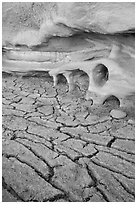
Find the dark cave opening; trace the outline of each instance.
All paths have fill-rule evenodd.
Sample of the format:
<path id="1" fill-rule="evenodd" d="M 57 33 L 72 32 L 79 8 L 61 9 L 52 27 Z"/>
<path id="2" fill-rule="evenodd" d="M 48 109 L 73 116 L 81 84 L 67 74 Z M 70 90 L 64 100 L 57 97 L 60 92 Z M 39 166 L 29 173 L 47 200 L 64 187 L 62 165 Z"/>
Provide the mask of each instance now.
<path id="1" fill-rule="evenodd" d="M 109 73 L 108 70 L 106 66 L 102 64 L 98 64 L 93 70 L 93 79 L 96 85 L 100 87 L 100 86 L 104 86 L 109 77 Z"/>

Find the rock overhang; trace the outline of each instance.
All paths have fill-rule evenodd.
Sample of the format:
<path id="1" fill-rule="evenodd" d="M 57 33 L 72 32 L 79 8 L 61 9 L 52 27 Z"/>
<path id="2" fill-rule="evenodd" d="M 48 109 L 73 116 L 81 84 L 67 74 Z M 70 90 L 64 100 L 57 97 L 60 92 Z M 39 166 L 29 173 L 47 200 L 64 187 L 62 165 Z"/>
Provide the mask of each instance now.
<path id="1" fill-rule="evenodd" d="M 32 69 L 49 71 L 55 80 L 54 84 L 57 84 L 57 75 L 62 72 L 70 84 L 71 84 L 70 74 L 73 69 L 81 69 L 89 75 L 89 92 L 95 91 L 99 97 L 102 90 L 100 86 L 101 80 L 107 85 L 112 77 L 114 84 L 119 83 L 122 79 L 124 83 L 122 91 L 129 86 L 132 90 L 127 91 L 129 95 L 134 89 L 134 84 L 129 82 L 134 82 L 134 70 L 134 61 L 133 57 L 134 53 L 134 34 L 135 30 L 134 21 L 134 3 L 24 3 L 26 4 L 20 3 L 7 4 L 3 3 L 3 31 L 7 33 L 3 39 L 3 44 L 6 49 L 3 65 L 9 68 L 10 66 L 17 71 L 26 67 L 26 71 Z M 99 59 L 103 61 L 105 57 L 108 61 L 108 66 L 101 61 L 95 67 L 93 62 Z M 113 44 L 118 50 L 118 52 L 112 51 Z M 110 95 L 105 90 L 102 97 Z M 111 63 L 108 59 L 111 53 L 117 56 L 111 56 Z M 91 70 L 97 70 L 100 66 L 100 74 Z M 115 75 L 110 73 L 112 69 L 117 74 Z M 99 80 L 98 83 L 93 83 L 95 78 Z M 16 21 L 14 22 L 13 14 L 17 17 Z M 116 60 L 118 65 L 112 68 Z M 7 11 L 10 11 L 8 18 L 7 16 Z M 105 70 L 101 67 L 106 67 L 106 72 L 102 70 Z M 129 85 L 125 84 L 127 79 Z M 19 25 L 16 23 L 19 19 Z M 15 8 L 17 8 L 17 12 L 15 12 Z M 117 71 L 117 67 L 121 67 Z M 124 67 L 125 71 L 121 71 Z M 118 88 L 116 88 L 118 93 Z"/>
<path id="2" fill-rule="evenodd" d="M 89 33 L 90 32 L 106 34 L 127 33 L 134 32 L 135 26 L 135 3 L 131 2 L 120 3 L 116 2 L 105 2 L 101 3 L 97 2 L 64 2 L 57 2 L 53 3 L 49 2 L 42 3 L 36 2 L 22 2 L 6 3 L 6 2 L 2 4 L 3 6 L 3 43 L 8 40 L 15 44 L 19 44 L 36 45 L 41 43 L 52 37 L 57 36 L 62 37 L 66 37 L 85 32 Z"/>

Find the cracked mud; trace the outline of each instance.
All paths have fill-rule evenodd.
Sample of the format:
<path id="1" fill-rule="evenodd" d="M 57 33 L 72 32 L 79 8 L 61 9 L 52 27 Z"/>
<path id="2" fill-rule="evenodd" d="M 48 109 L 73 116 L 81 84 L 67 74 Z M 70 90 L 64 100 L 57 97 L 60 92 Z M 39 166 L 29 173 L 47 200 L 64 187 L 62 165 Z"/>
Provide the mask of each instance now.
<path id="1" fill-rule="evenodd" d="M 52 78 L 46 73 L 41 72 L 33 75 L 27 75 L 23 77 L 3 73 L 3 105 L 2 109 L 3 113 L 3 166 L 3 176 L 2 180 L 3 186 L 3 202 L 15 202 L 19 201 L 28 202 L 35 201 L 44 202 L 48 201 L 57 202 L 75 201 L 88 202 L 134 202 L 135 198 L 135 188 L 134 183 L 135 177 L 134 170 L 135 156 L 134 115 L 134 107 L 127 107 L 126 111 L 127 115 L 124 119 L 117 120 L 112 118 L 109 113 L 114 108 L 119 108 L 118 102 L 113 99 L 108 100 L 104 105 L 98 106 L 92 106 L 92 101 L 86 101 L 84 98 L 88 85 L 88 77 L 81 72 L 75 73 L 75 89 L 68 93 L 68 86 L 63 76 L 60 76 L 60 82 L 54 89 Z"/>

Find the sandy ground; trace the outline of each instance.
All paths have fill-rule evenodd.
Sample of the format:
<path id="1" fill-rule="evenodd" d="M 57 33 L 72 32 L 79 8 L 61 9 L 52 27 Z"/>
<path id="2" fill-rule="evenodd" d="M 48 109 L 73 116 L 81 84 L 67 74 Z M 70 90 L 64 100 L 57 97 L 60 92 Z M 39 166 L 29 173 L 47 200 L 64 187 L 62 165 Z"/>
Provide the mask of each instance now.
<path id="1" fill-rule="evenodd" d="M 134 181 L 135 177 L 134 173 L 135 153 L 134 116 L 134 108 L 126 107 L 127 117 L 119 120 L 111 118 L 109 112 L 114 108 L 118 108 L 118 102 L 114 100 L 109 100 L 103 105 L 97 106 L 93 106 L 91 101 L 86 101 L 84 98 L 88 84 L 88 78 L 80 72 L 75 74 L 75 88 L 72 92 L 68 92 L 68 86 L 64 78 L 60 76 L 60 83 L 54 89 L 52 78 L 47 74 L 41 73 L 34 76 L 30 76 L 22 77 L 5 74 L 3 74 L 3 108 L 3 166 L 3 181 L 3 202 L 13 202 L 22 201 L 26 202 L 35 201 L 45 201 L 64 202 L 68 201 L 105 202 L 134 202 L 135 193 Z"/>

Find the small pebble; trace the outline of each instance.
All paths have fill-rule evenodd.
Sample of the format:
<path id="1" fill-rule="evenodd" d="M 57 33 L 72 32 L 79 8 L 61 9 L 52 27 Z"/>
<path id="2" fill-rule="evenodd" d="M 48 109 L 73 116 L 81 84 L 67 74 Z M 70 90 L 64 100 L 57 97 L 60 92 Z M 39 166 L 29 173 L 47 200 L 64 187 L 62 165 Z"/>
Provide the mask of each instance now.
<path id="1" fill-rule="evenodd" d="M 134 125 L 135 123 L 136 122 L 131 119 L 130 120 L 129 118 L 128 123 Z"/>
<path id="2" fill-rule="evenodd" d="M 125 118 L 127 116 L 126 112 L 121 111 L 121 110 L 120 110 L 115 109 L 111 110 L 110 114 L 113 118 L 120 119 Z"/>

